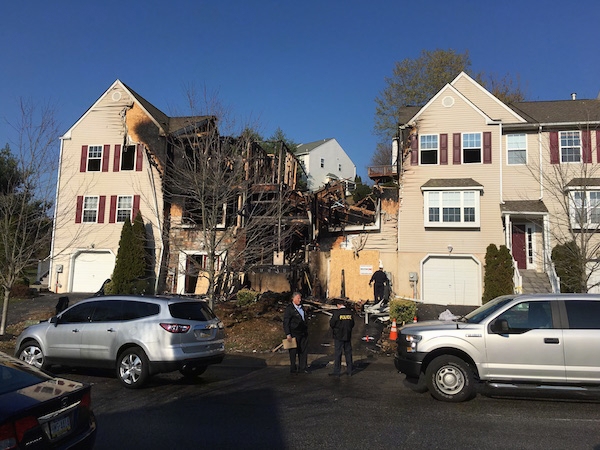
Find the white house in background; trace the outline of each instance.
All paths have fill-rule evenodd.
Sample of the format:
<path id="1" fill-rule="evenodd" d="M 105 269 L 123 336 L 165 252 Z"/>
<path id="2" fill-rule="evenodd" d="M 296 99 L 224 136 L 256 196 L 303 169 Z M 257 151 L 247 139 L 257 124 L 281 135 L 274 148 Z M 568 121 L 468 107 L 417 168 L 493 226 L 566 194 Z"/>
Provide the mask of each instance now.
<path id="1" fill-rule="evenodd" d="M 346 180 L 353 183 L 356 175 L 356 166 L 337 141 L 333 138 L 328 138 L 306 144 L 302 144 L 297 147 L 295 154 L 301 162 L 306 172 L 307 178 L 307 186 L 310 191 L 316 191 L 332 180 Z"/>

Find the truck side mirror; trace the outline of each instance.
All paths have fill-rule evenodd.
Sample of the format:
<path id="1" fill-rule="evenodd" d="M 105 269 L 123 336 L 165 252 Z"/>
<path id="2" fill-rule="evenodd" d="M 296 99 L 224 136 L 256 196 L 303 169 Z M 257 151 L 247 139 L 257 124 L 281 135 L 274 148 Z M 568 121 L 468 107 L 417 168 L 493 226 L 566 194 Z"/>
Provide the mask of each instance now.
<path id="1" fill-rule="evenodd" d="M 509 329 L 508 322 L 506 319 L 497 319 L 491 323 L 490 330 L 494 333 L 500 334 L 504 334 L 508 333 Z"/>

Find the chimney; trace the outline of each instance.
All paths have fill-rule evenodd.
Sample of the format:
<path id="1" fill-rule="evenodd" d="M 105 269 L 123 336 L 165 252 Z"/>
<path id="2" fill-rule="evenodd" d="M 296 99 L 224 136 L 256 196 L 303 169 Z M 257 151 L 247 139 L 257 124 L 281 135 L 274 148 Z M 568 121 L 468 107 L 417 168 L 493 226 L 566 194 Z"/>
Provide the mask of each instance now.
<path id="1" fill-rule="evenodd" d="M 577 94 L 575 93 L 571 93 L 571 98 L 572 100 L 576 100 L 576 98 Z"/>

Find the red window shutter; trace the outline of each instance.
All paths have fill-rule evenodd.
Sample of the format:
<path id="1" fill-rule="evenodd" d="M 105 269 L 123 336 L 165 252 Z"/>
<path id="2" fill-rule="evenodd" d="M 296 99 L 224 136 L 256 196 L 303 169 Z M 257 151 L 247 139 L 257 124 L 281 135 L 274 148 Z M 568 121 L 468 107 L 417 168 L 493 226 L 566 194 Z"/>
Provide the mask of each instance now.
<path id="1" fill-rule="evenodd" d="M 582 130 L 582 156 L 583 162 L 588 163 L 592 162 L 591 139 L 591 135 L 590 130 Z"/>
<path id="2" fill-rule="evenodd" d="M 600 130 L 596 130 L 596 146 L 597 158 L 597 162 L 599 162 L 600 164 Z"/>
<path id="3" fill-rule="evenodd" d="M 411 165 L 418 165 L 419 158 L 418 157 L 418 135 L 412 133 L 411 138 Z"/>
<path id="4" fill-rule="evenodd" d="M 550 160 L 551 164 L 558 164 L 560 161 L 559 149 L 558 136 L 558 132 L 553 131 L 549 133 L 550 149 Z"/>
<path id="5" fill-rule="evenodd" d="M 134 219 L 135 221 L 135 217 L 136 217 L 140 207 L 140 195 L 134 195 L 133 203 L 132 218 L 132 223 Z"/>
<path id="6" fill-rule="evenodd" d="M 112 195 L 110 199 L 109 224 L 110 223 L 115 223 L 116 219 L 117 195 Z"/>
<path id="7" fill-rule="evenodd" d="M 454 133 L 453 136 L 453 164 L 460 164 L 461 162 L 461 134 L 459 133 Z"/>
<path id="8" fill-rule="evenodd" d="M 100 196 L 99 198 L 97 222 L 100 223 L 104 223 L 105 208 L 106 196 Z"/>
<path id="9" fill-rule="evenodd" d="M 486 164 L 491 164 L 492 162 L 492 143 L 491 132 L 484 132 L 483 135 L 483 163 Z"/>
<path id="10" fill-rule="evenodd" d="M 447 165 L 448 161 L 448 135 L 446 134 L 440 134 L 440 164 L 443 165 Z"/>
<path id="11" fill-rule="evenodd" d="M 82 148 L 81 152 L 80 165 L 80 172 L 86 172 L 87 168 L 88 145 L 83 145 Z"/>
<path id="12" fill-rule="evenodd" d="M 114 155 L 113 168 L 113 172 L 119 172 L 120 168 L 120 161 L 121 145 L 115 145 Z"/>
<path id="13" fill-rule="evenodd" d="M 103 149 L 102 158 L 102 172 L 108 172 L 109 162 L 110 145 L 104 145 Z"/>
<path id="14" fill-rule="evenodd" d="M 142 171 L 143 157 L 142 144 L 138 144 L 136 147 L 136 171 Z"/>
<path id="15" fill-rule="evenodd" d="M 82 221 L 83 200 L 83 196 L 77 196 L 76 207 L 76 213 L 75 222 L 77 223 L 81 223 Z"/>

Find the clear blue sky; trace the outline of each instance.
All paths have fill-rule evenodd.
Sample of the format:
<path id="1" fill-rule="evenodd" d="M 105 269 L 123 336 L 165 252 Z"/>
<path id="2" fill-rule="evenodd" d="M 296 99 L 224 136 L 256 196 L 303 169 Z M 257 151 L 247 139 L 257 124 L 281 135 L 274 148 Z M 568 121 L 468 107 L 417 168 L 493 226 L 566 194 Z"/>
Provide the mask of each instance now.
<path id="1" fill-rule="evenodd" d="M 573 91 L 581 98 L 594 98 L 600 93 L 600 1 L 584 0 L 572 3 L 554 0 L 531 0 L 495 2 L 476 0 L 385 1 L 271 0 L 151 0 L 55 1 L 30 0 L 0 2 L 0 147 L 15 138 L 4 121 L 14 122 L 18 97 L 56 104 L 62 132 L 66 131 L 117 78 L 121 80 L 167 114 L 185 111 L 185 92 L 191 86 L 207 90 L 227 106 L 240 123 L 260 124 L 259 131 L 268 138 L 279 126 L 289 138 L 300 144 L 335 137 L 353 160 L 363 180 L 378 138 L 373 135 L 374 100 L 384 87 L 396 61 L 418 57 L 422 50 L 447 49 L 470 53 L 473 70 L 520 78 L 530 100 L 568 99 Z"/>

